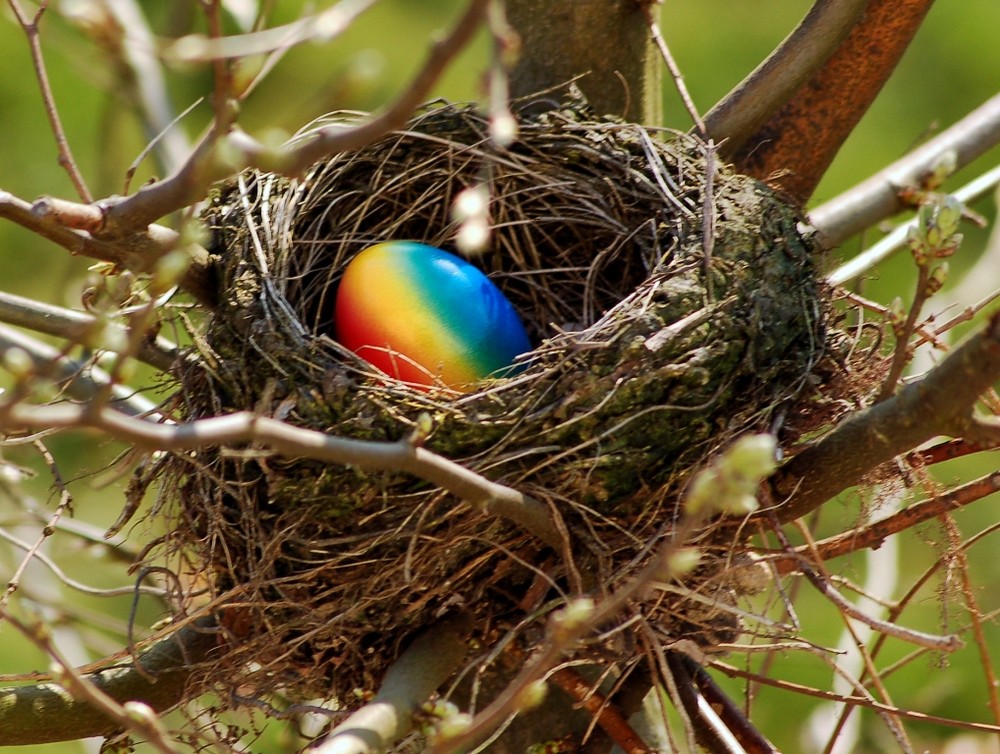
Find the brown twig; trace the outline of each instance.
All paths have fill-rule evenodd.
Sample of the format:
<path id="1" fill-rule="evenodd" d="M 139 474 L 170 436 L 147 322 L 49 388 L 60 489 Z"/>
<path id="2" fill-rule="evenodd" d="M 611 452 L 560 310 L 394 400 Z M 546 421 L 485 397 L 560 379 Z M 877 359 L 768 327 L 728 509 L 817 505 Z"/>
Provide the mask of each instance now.
<path id="1" fill-rule="evenodd" d="M 968 560 L 962 544 L 958 526 L 950 512 L 940 515 L 948 540 L 948 548 L 947 557 L 953 560 L 958 573 L 959 584 L 969 616 L 974 640 L 979 656 L 979 663 L 985 677 L 986 695 L 991 713 L 995 724 L 1000 725 L 1000 690 L 983 627 L 984 617 L 975 594 L 976 590 L 970 577 Z"/>
<path id="2" fill-rule="evenodd" d="M 731 677 L 747 679 L 763 685 L 767 685 L 794 693 L 834 702 L 872 709 L 877 712 L 884 712 L 905 719 L 959 729 L 996 734 L 1000 733 L 1000 725 L 955 720 L 904 709 L 885 704 L 863 696 L 846 696 L 788 681 L 766 677 L 723 662 L 719 660 L 713 660 L 710 665 Z"/>
<path id="3" fill-rule="evenodd" d="M 700 137 L 707 141 L 710 134 L 690 95 L 679 67 L 673 57 L 659 27 L 653 8 L 658 4 L 658 0 L 644 0 L 641 5 L 649 27 L 652 38 L 673 80 L 683 105 L 691 118 Z M 855 3 L 859 0 L 850 0 Z"/>
<path id="4" fill-rule="evenodd" d="M 78 195 L 83 202 L 90 203 L 93 199 L 73 157 L 58 111 L 47 72 L 41 47 L 39 24 L 48 7 L 47 0 L 40 2 L 34 16 L 30 20 L 18 0 L 8 0 L 9 6 L 27 38 L 32 60 L 43 101 L 45 111 L 57 144 L 59 164 L 65 169 Z"/>
<path id="5" fill-rule="evenodd" d="M 894 623 L 877 619 L 864 613 L 835 590 L 821 571 L 822 562 L 817 560 L 817 567 L 813 568 L 803 555 L 799 555 L 789 542 L 771 507 L 772 530 L 787 553 L 798 560 L 798 569 L 818 591 L 836 606 L 841 615 L 853 618 L 884 634 L 925 647 L 943 651 L 956 651 L 962 647 L 962 640 L 956 635 L 936 635 L 902 627 Z M 815 547 L 810 543 L 809 548 Z"/>
<path id="6" fill-rule="evenodd" d="M 895 393 L 897 385 L 912 355 L 910 339 L 917 327 L 917 320 L 924 305 L 931 292 L 929 286 L 931 275 L 930 263 L 917 264 L 918 274 L 914 295 L 905 320 L 901 323 L 894 323 L 895 344 L 888 371 L 879 389 L 876 401 L 885 401 Z"/>
<path id="7" fill-rule="evenodd" d="M 746 754 L 779 754 L 777 748 L 760 733 L 726 694 L 697 662 L 680 652 L 669 652 L 667 658 L 669 666 L 687 713 L 692 719 L 703 721 L 695 728 L 699 735 L 699 743 L 710 751 L 725 754 L 732 751 L 722 737 L 726 732 L 738 742 Z M 725 728 L 725 733 L 715 730 L 715 720 Z"/>
<path id="8" fill-rule="evenodd" d="M 549 675 L 549 680 L 559 687 L 581 707 L 591 713 L 595 718 L 597 723 L 608 735 L 613 742 L 626 754 L 653 754 L 653 751 L 634 730 L 616 705 L 610 702 L 600 694 L 576 672 L 568 668 L 562 668 Z"/>
<path id="9" fill-rule="evenodd" d="M 872 523 L 859 530 L 847 532 L 815 542 L 815 555 L 823 561 L 842 556 L 867 548 L 877 548 L 888 538 L 912 527 L 974 502 L 1000 490 L 1000 472 L 993 472 L 949 491 L 912 505 L 890 516 Z M 792 553 L 769 556 L 767 561 L 782 575 L 798 570 L 799 557 L 811 557 L 813 553 L 807 546 L 794 547 Z"/>

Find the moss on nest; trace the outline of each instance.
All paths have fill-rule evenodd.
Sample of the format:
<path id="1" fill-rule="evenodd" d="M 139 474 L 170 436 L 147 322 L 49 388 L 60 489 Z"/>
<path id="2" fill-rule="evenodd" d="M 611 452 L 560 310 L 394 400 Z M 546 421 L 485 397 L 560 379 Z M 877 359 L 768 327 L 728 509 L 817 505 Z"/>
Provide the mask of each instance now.
<path id="1" fill-rule="evenodd" d="M 776 409 L 794 400 L 824 347 L 821 294 L 814 277 L 811 243 L 799 233 L 799 217 L 764 185 L 722 170 L 706 203 L 702 145 L 690 138 L 608 120 L 592 121 L 574 107 L 522 122 L 520 139 L 507 149 L 491 145 L 485 120 L 471 107 L 439 105 L 373 146 L 317 165 L 299 181 L 249 174 L 221 193 L 207 215 L 218 236 L 222 302 L 207 324 L 200 362 L 185 368 L 178 412 L 191 419 L 244 409 L 351 438 L 395 441 L 411 432 L 422 413 L 434 420 L 426 447 L 550 505 L 572 538 L 571 563 L 505 521 L 490 517 L 411 477 L 274 457 L 257 450 L 201 451 L 171 458 L 161 487 L 176 520 L 167 550 L 196 562 L 227 612 L 238 643 L 217 678 L 265 694 L 281 686 L 297 697 L 332 693 L 347 701 L 354 686 L 372 688 L 412 632 L 450 610 L 469 611 L 482 632 L 520 623 L 526 610 L 543 614 L 577 591 L 613 587 L 635 569 L 652 541 L 669 535 L 679 489 L 689 473 L 740 433 L 767 428 Z M 379 377 L 332 341 L 332 303 L 341 270 L 355 253 L 379 240 L 410 239 L 452 249 L 451 203 L 461 189 L 488 186 L 493 234 L 489 251 L 477 259 L 523 316 L 537 345 L 523 373 L 464 395 L 416 391 Z M 640 606 L 665 635 L 706 643 L 733 629 L 732 616 L 664 595 Z M 731 555 L 721 555 L 698 576 L 729 605 L 734 589 L 719 576 Z M 524 605 L 524 594 L 541 580 L 551 586 L 538 601 Z M 713 254 L 705 256 L 704 227 L 714 227 Z M 624 649 L 603 649 L 610 662 Z"/>

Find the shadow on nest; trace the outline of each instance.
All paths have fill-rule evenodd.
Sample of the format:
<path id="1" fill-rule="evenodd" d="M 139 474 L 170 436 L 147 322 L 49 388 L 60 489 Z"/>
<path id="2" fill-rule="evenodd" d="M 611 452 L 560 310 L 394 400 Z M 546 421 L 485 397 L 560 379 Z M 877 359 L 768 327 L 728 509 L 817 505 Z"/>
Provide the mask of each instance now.
<path id="1" fill-rule="evenodd" d="M 487 671 L 501 637 L 537 641 L 546 615 L 574 595 L 609 593 L 636 571 L 677 524 L 679 494 L 691 473 L 743 432 L 771 430 L 811 383 L 826 340 L 823 295 L 814 275 L 813 247 L 795 212 L 759 182 L 716 168 L 707 195 L 705 147 L 692 137 L 589 116 L 577 106 L 522 120 L 518 141 L 504 149 L 490 142 L 488 123 L 473 107 L 438 104 L 377 144 L 318 164 L 299 180 L 250 173 L 220 190 L 206 216 L 216 235 L 221 300 L 196 343 L 199 358 L 184 366 L 174 408 L 176 418 L 193 419 L 245 409 L 343 437 L 395 441 L 429 425 L 424 446 L 490 479 L 524 492 L 547 505 L 566 541 L 561 553 L 519 529 L 411 476 L 284 458 L 254 447 L 203 450 L 171 456 L 159 467 L 159 514 L 171 517 L 170 533 L 162 544 L 169 561 L 207 585 L 231 638 L 231 651 L 210 669 L 211 681 L 245 696 L 334 697 L 347 707 L 374 688 L 414 632 L 447 614 L 464 611 L 474 627 L 468 669 Z M 489 188 L 490 249 L 473 259 L 514 302 L 536 345 L 522 374 L 485 382 L 470 394 L 415 390 L 377 375 L 333 341 L 333 300 L 343 266 L 359 251 L 382 240 L 409 239 L 453 250 L 457 226 L 450 214 L 456 194 L 475 185 Z M 743 540 L 714 541 L 711 525 L 699 537 L 707 557 L 682 586 L 630 606 L 665 640 L 690 639 L 703 648 L 733 638 L 740 628 L 733 605 L 744 589 L 732 578 Z M 605 665 L 629 659 L 636 651 L 629 631 L 611 629 L 579 651 Z M 134 484 L 139 491 L 155 480 L 151 473 Z"/>

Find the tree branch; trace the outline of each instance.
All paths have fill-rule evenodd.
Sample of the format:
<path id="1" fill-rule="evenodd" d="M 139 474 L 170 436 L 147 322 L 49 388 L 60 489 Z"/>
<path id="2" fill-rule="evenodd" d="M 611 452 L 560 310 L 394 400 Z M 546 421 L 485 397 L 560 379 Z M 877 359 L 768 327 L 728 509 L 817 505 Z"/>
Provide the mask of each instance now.
<path id="1" fill-rule="evenodd" d="M 889 537 L 932 519 L 981 499 L 1000 490 L 1000 472 L 994 472 L 944 493 L 914 504 L 892 515 L 874 522 L 859 530 L 847 531 L 835 536 L 815 542 L 814 546 L 804 545 L 794 548 L 792 553 L 783 553 L 768 557 L 767 563 L 773 566 L 780 575 L 797 571 L 801 558 L 812 558 L 814 555 L 824 561 L 868 548 L 877 548 Z"/>
<path id="2" fill-rule="evenodd" d="M 41 406 L 9 404 L 0 406 L 0 426 L 8 430 L 21 429 L 93 428 L 141 448 L 163 450 L 182 450 L 254 442 L 264 445 L 287 457 L 304 458 L 356 466 L 370 470 L 407 472 L 447 490 L 468 503 L 509 519 L 560 552 L 564 541 L 545 505 L 509 487 L 495 483 L 452 461 L 406 441 L 382 442 L 333 437 L 320 432 L 293 426 L 281 421 L 244 412 L 198 420 L 184 424 L 166 425 L 133 418 L 101 406 L 64 404 Z"/>
<path id="3" fill-rule="evenodd" d="M 956 123 L 902 158 L 849 190 L 812 210 L 809 215 L 811 223 L 820 231 L 821 240 L 830 247 L 838 246 L 852 236 L 901 211 L 908 206 L 899 197 L 900 189 L 919 185 L 921 180 L 946 153 L 954 152 L 956 169 L 966 165 L 1000 142 L 1000 93 Z"/>
<path id="4" fill-rule="evenodd" d="M 796 91 L 818 70 L 848 34 L 867 4 L 869 0 L 816 0 L 800 23 L 763 62 L 707 113 L 704 119 L 709 136 L 720 145 L 720 154 L 724 157 L 734 154 L 761 126 L 788 102 Z"/>
<path id="5" fill-rule="evenodd" d="M 100 336 L 105 327 L 113 328 L 118 338 L 127 339 L 127 330 L 123 327 L 100 321 L 97 317 L 82 311 L 60 307 L 0 291 L 0 321 L 13 325 L 62 338 L 78 344 L 100 347 Z M 157 335 L 152 341 L 144 341 L 136 354 L 136 358 L 163 371 L 169 370 L 178 355 L 178 346 Z"/>
<path id="6" fill-rule="evenodd" d="M 300 173 L 312 164 L 331 154 L 358 149 L 403 126 L 411 114 L 428 96 L 433 86 L 447 66 L 471 39 L 481 23 L 490 0 L 470 0 L 463 14 L 447 35 L 433 44 L 427 60 L 401 95 L 390 105 L 357 126 L 329 125 L 312 131 L 279 150 L 268 149 L 244 132 L 234 130 L 220 140 L 212 132 L 202 140 L 184 166 L 167 179 L 145 187 L 129 197 L 109 199 L 99 203 L 103 214 L 102 233 L 117 235 L 138 232 L 161 218 L 201 200 L 213 184 L 250 166 L 291 176 Z"/>
<path id="7" fill-rule="evenodd" d="M 218 643 L 213 619 L 203 618 L 151 644 L 139 657 L 140 669 L 130 665 L 119 665 L 83 674 L 84 679 L 119 704 L 140 700 L 155 711 L 164 711 L 181 702 L 194 674 L 192 666 L 207 659 Z M 118 722 L 97 714 L 90 703 L 69 693 L 53 682 L 28 686 L 0 688 L 0 746 L 33 745 L 110 734 L 121 727 Z"/>
<path id="8" fill-rule="evenodd" d="M 775 510 L 778 518 L 783 524 L 805 515 L 854 484 L 880 465 L 938 435 L 959 435 L 968 424 L 977 399 L 1000 378 L 1000 312 L 996 312 L 983 329 L 965 341 L 937 366 L 889 399 L 854 414 L 813 445 L 794 456 L 770 479 L 774 499 L 782 501 Z"/>
<path id="9" fill-rule="evenodd" d="M 372 701 L 352 714 L 332 731 L 325 741 L 313 750 L 315 754 L 375 754 L 384 751 L 412 729 L 414 713 L 423 705 L 460 665 L 468 649 L 463 633 L 463 622 L 459 619 L 444 621 L 427 629 L 403 653 L 388 671 L 380 689 Z"/>
<path id="10" fill-rule="evenodd" d="M 870 0 L 861 18 L 819 71 L 801 86 L 784 106 L 748 139 L 732 156 L 736 170 L 772 183 L 803 205 L 810 197 L 844 141 L 867 110 L 890 75 L 921 24 L 934 0 Z"/>
<path id="11" fill-rule="evenodd" d="M 181 237 L 177 232 L 163 226 L 149 225 L 141 231 L 127 236 L 101 237 L 88 229 L 100 225 L 101 214 L 94 206 L 53 199 L 42 199 L 32 204 L 18 198 L 6 191 L 0 190 L 0 217 L 8 219 L 66 249 L 71 253 L 111 263 L 137 273 L 151 272 L 160 258 L 167 252 L 177 247 Z M 191 257 L 190 265 L 179 283 L 189 293 L 206 305 L 214 305 L 216 293 L 208 251 L 193 244 L 187 247 Z"/>

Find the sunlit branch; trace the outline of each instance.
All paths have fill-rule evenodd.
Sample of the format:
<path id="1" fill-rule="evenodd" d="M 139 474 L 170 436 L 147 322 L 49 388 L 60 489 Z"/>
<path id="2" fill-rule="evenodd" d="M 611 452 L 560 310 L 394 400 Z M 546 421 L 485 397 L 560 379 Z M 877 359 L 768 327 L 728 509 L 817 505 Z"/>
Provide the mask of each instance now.
<path id="1" fill-rule="evenodd" d="M 961 168 L 1000 142 L 1000 93 L 946 130 L 873 176 L 810 212 L 810 221 L 820 232 L 825 243 L 833 248 L 852 236 L 901 211 L 906 207 L 899 195 L 901 189 L 919 185 L 922 179 L 945 154 L 954 153 L 956 168 Z"/>
<path id="2" fill-rule="evenodd" d="M 41 199 L 32 204 L 0 189 L 0 218 L 6 218 L 62 247 L 72 253 L 111 263 L 137 273 L 149 272 L 154 268 L 157 261 L 180 243 L 180 235 L 175 231 L 160 225 L 151 225 L 132 235 L 110 238 L 98 237 L 90 231 L 102 223 L 101 211 L 92 205 L 80 204 L 53 199 Z M 189 268 L 179 283 L 185 290 L 203 303 L 213 305 L 216 293 L 206 249 L 191 244 L 186 247 L 191 258 Z"/>
<path id="3" fill-rule="evenodd" d="M 827 277 L 827 282 L 832 285 L 842 285 L 857 277 L 897 251 L 905 247 L 907 236 L 911 228 L 915 227 L 918 219 L 914 218 L 897 226 L 887 235 L 868 249 L 832 271 Z M 997 166 L 957 190 L 951 195 L 964 204 L 974 201 L 995 188 L 1000 181 L 1000 166 Z M 997 111 L 1000 115 L 1000 97 L 997 97 Z M 1000 127 L 997 128 L 997 137 L 1000 142 Z"/>
<path id="4" fill-rule="evenodd" d="M 119 440 L 150 450 L 183 450 L 255 442 L 291 458 L 308 458 L 374 470 L 407 472 L 446 489 L 472 505 L 481 506 L 489 512 L 509 519 L 558 550 L 562 551 L 562 538 L 543 504 L 506 486 L 495 483 L 456 463 L 405 440 L 398 442 L 378 442 L 335 437 L 245 412 L 203 419 L 180 425 L 166 425 L 133 418 L 107 408 L 66 404 L 37 406 L 17 403 L 0 407 L 0 426 L 10 431 L 21 429 L 91 428 L 100 430 Z"/>

